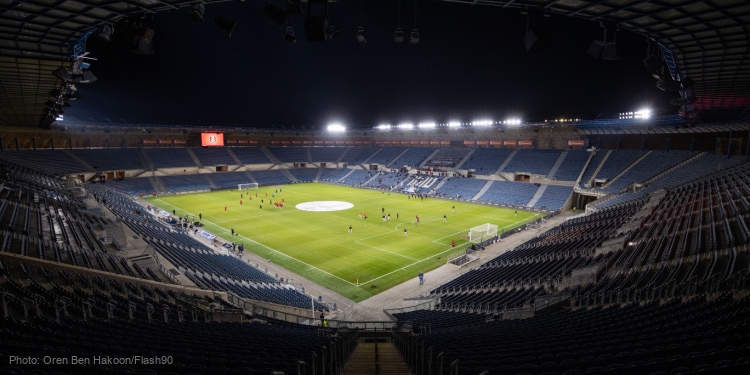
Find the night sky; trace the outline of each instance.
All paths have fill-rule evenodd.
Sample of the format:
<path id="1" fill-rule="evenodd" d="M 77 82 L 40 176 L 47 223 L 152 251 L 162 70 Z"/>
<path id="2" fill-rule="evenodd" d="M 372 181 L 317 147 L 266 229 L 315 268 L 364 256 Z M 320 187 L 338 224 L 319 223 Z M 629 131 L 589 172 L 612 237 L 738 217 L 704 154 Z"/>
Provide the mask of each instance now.
<path id="1" fill-rule="evenodd" d="M 324 42 L 309 42 L 304 38 L 304 15 L 292 16 L 288 22 L 296 30 L 297 44 L 284 41 L 284 26 L 277 26 L 262 12 L 263 2 L 251 1 L 207 5 L 204 24 L 190 21 L 186 9 L 160 13 L 154 17 L 154 56 L 140 56 L 127 52 L 116 43 L 105 44 L 89 42 L 88 50 L 98 61 L 91 61 L 91 71 L 99 78 L 96 83 L 79 87 L 82 98 L 66 111 L 66 119 L 98 122 L 203 125 L 316 129 L 336 120 L 352 128 L 367 128 L 383 123 L 461 120 L 518 117 L 531 121 L 559 118 L 612 118 L 619 112 L 645 107 L 664 108 L 665 99 L 641 63 L 646 51 L 645 37 L 622 31 L 617 34 L 620 53 L 625 59 L 617 61 L 598 61 L 585 53 L 590 43 L 603 34 L 597 23 L 556 15 L 542 20 L 550 38 L 545 47 L 528 53 L 522 44 L 526 19 L 519 10 L 419 0 L 416 23 L 422 37 L 419 45 L 408 44 L 408 36 L 415 23 L 413 1 L 402 1 L 400 23 L 406 34 L 407 41 L 397 45 L 392 38 L 398 22 L 398 1 L 348 1 L 329 6 L 329 18 L 342 32 L 337 38 Z M 237 25 L 230 38 L 212 23 L 216 14 L 236 19 Z M 368 44 L 359 44 L 355 37 L 358 25 L 365 28 Z"/>

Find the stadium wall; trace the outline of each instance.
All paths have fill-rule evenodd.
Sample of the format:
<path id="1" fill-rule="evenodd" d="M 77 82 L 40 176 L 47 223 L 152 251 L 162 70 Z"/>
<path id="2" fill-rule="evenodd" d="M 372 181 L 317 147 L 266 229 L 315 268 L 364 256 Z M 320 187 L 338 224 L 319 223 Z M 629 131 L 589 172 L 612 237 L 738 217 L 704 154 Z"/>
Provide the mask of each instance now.
<path id="1" fill-rule="evenodd" d="M 628 129 L 612 129 L 610 134 L 585 134 L 582 130 L 572 127 L 528 127 L 526 128 L 486 129 L 464 128 L 454 131 L 442 129 L 427 131 L 391 131 L 387 132 L 359 131 L 341 136 L 332 136 L 323 132 L 289 132 L 246 130 L 232 130 L 224 131 L 227 147 L 269 146 L 274 142 L 290 147 L 299 146 L 350 146 L 369 147 L 383 144 L 386 148 L 398 141 L 400 147 L 447 147 L 462 144 L 466 147 L 497 147 L 507 140 L 513 141 L 524 140 L 531 141 L 531 149 L 569 149 L 568 140 L 585 140 L 586 145 L 609 149 L 644 149 L 655 150 L 674 149 L 726 153 L 733 155 L 745 155 L 747 151 L 748 131 L 737 132 L 721 131 L 705 133 L 694 133 L 684 129 L 673 129 L 671 133 L 636 134 Z M 163 128 L 72 126 L 54 128 L 49 130 L 5 127 L 0 128 L 0 145 L 3 151 L 22 149 L 114 148 L 152 147 L 161 148 L 200 147 L 199 130 L 190 130 L 175 128 Z M 435 140 L 447 141 L 436 146 Z M 404 138 L 411 140 L 408 145 L 403 143 Z"/>

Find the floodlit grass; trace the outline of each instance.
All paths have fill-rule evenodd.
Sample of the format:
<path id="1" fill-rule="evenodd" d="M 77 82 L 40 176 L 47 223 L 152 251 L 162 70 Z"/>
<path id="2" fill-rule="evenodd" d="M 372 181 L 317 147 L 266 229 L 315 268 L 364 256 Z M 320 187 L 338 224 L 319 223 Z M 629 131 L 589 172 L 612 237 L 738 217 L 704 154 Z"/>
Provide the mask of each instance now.
<path id="1" fill-rule="evenodd" d="M 470 228 L 487 223 L 498 225 L 500 231 L 507 231 L 538 218 L 536 213 L 521 211 L 515 217 L 514 210 L 431 198 L 425 200 L 410 198 L 406 195 L 316 183 L 305 183 L 268 187 L 242 192 L 234 190 L 149 198 L 150 202 L 170 212 L 175 209 L 178 215 L 191 214 L 197 219 L 200 212 L 206 230 L 228 240 L 244 244 L 246 249 L 272 262 L 357 302 L 411 279 L 416 280 L 417 275 L 443 265 L 450 254 L 469 247 L 466 236 Z M 353 207 L 345 210 L 325 212 L 302 211 L 294 207 L 298 204 L 313 201 L 340 201 L 352 203 Z M 269 204 L 271 198 L 274 202 L 284 200 L 283 209 Z M 381 212 L 390 213 L 391 219 L 383 223 Z M 451 250 L 451 242 L 455 240 L 456 248 Z M 231 237 L 231 229 L 239 235 Z M 368 219 L 358 217 L 367 213 Z M 404 237 L 404 229 L 408 230 L 408 236 Z M 353 229 L 352 233 L 347 232 L 350 225 Z M 418 214 L 420 223 L 414 221 Z"/>

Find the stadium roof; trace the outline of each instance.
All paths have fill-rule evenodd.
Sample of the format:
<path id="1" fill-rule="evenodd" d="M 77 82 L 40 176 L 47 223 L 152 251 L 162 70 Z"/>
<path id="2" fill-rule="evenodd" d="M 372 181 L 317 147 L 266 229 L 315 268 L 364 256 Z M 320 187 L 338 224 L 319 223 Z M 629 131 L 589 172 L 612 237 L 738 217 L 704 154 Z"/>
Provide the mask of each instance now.
<path id="1" fill-rule="evenodd" d="M 443 0 L 448 2 L 522 9 L 615 24 L 620 28 L 652 38 L 672 52 L 681 76 L 690 78 L 695 82 L 691 90 L 697 98 L 696 107 L 703 110 L 730 109 L 732 118 L 747 117 L 750 106 L 750 52 L 747 47 L 750 24 L 750 4 L 745 0 L 699 1 L 664 0 L 660 1 L 614 0 L 601 1 L 557 0 L 504 1 L 486 0 Z M 68 43 L 77 41 L 86 33 L 134 15 L 183 8 L 199 2 L 158 0 L 114 1 L 79 0 L 75 1 L 45 0 L 20 1 L 0 0 L 0 125 L 36 127 L 40 124 L 51 90 L 60 86 L 57 78 L 51 73 L 55 68 L 69 64 Z M 222 1 L 201 1 L 206 4 Z"/>

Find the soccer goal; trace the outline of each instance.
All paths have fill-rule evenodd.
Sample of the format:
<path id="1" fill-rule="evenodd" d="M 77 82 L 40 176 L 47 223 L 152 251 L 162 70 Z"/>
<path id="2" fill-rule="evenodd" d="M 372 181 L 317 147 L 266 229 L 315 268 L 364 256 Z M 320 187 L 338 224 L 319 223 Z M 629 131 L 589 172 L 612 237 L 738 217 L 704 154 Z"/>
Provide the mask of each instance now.
<path id="1" fill-rule="evenodd" d="M 258 183 L 242 183 L 238 184 L 238 189 L 239 191 L 248 190 L 257 190 L 258 188 Z"/>
<path id="2" fill-rule="evenodd" d="M 498 226 L 488 223 L 471 228 L 468 234 L 468 238 L 469 242 L 474 243 L 479 243 L 486 240 L 496 237 L 498 233 Z"/>

